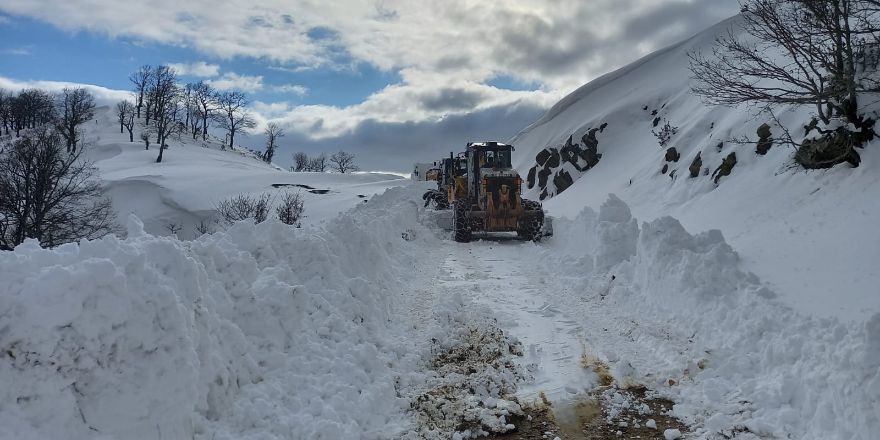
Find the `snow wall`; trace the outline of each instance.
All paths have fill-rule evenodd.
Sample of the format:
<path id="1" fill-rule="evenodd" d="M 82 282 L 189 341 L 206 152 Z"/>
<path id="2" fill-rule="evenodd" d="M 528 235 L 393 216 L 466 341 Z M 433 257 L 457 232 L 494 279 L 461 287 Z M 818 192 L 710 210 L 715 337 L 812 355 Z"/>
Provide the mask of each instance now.
<path id="1" fill-rule="evenodd" d="M 672 394 L 689 394 L 683 401 L 703 403 L 698 407 L 675 406 L 675 413 L 695 426 L 700 439 L 749 432 L 760 438 L 839 439 L 873 439 L 880 424 L 880 312 L 863 323 L 844 324 L 832 319 L 822 319 L 800 316 L 776 299 L 776 295 L 752 274 L 742 271 L 737 253 L 726 243 L 720 231 L 712 230 L 694 235 L 688 233 L 676 219 L 667 216 L 639 225 L 624 202 L 612 194 L 597 212 L 587 207 L 573 220 L 559 219 L 554 225 L 556 234 L 551 247 L 544 251 L 543 260 L 579 285 L 575 289 L 606 310 L 632 321 L 629 337 L 656 340 L 656 353 L 643 353 L 648 362 L 613 371 L 618 382 L 625 382 L 624 374 L 655 381 L 645 385 Z M 673 327 L 681 337 L 654 330 Z M 681 352 L 673 348 L 677 338 L 684 341 Z M 669 377 L 684 377 L 680 383 L 666 383 Z"/>
<path id="2" fill-rule="evenodd" d="M 145 234 L 139 219 L 128 219 L 128 239 L 112 237 L 46 250 L 31 241 L 0 255 L 0 439 L 91 438 L 161 439 L 322 438 L 384 438 L 405 423 L 398 417 L 410 403 L 395 393 L 395 363 L 403 354 L 387 335 L 391 309 L 401 279 L 419 263 L 427 241 L 437 239 L 418 224 L 419 187 L 394 188 L 317 229 L 297 229 L 273 221 L 257 225 L 242 223 L 220 232 L 187 242 Z"/>

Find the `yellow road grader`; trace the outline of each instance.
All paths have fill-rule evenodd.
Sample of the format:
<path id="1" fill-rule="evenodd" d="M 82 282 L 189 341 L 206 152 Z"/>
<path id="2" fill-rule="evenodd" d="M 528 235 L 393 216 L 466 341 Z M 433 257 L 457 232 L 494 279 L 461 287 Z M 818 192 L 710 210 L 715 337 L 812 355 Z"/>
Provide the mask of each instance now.
<path id="1" fill-rule="evenodd" d="M 519 237 L 525 240 L 538 240 L 542 235 L 542 227 L 544 223 L 544 214 L 541 203 L 521 198 L 522 179 L 512 166 L 511 161 L 513 146 L 496 142 L 469 143 L 460 164 L 460 175 L 453 176 L 454 184 L 448 187 L 448 197 L 453 213 L 452 225 L 454 240 L 460 242 L 469 242 L 474 232 L 516 232 Z"/>

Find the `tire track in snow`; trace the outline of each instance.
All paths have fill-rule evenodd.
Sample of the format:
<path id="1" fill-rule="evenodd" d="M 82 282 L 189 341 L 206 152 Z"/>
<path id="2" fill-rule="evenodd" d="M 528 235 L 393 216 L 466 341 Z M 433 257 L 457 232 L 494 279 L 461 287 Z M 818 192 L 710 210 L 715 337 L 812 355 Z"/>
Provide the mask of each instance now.
<path id="1" fill-rule="evenodd" d="M 521 341 L 526 352 L 522 361 L 526 370 L 530 372 L 534 380 L 520 386 L 517 396 L 524 401 L 536 401 L 542 391 L 551 401 L 562 402 L 582 398 L 598 384 L 597 374 L 581 366 L 581 357 L 584 351 L 586 338 L 585 331 L 576 318 L 547 299 L 546 291 L 555 287 L 546 282 L 547 278 L 536 273 L 523 257 L 534 250 L 534 244 L 502 239 L 479 241 L 464 245 L 456 245 L 443 262 L 442 271 L 449 275 L 438 280 L 438 288 L 449 291 L 461 291 L 474 301 L 491 309 L 504 330 Z"/>

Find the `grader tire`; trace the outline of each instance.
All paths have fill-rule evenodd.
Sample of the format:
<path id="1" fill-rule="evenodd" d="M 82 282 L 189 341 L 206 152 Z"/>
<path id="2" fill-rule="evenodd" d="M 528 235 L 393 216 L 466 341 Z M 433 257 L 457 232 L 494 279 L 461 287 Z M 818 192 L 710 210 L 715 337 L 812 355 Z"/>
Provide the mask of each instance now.
<path id="1" fill-rule="evenodd" d="M 544 219 L 544 214 L 541 204 L 537 202 L 529 200 L 523 200 L 523 207 L 527 217 L 520 226 L 522 226 L 517 230 L 517 234 L 521 239 L 529 241 L 539 241 L 541 238 L 541 231 Z"/>

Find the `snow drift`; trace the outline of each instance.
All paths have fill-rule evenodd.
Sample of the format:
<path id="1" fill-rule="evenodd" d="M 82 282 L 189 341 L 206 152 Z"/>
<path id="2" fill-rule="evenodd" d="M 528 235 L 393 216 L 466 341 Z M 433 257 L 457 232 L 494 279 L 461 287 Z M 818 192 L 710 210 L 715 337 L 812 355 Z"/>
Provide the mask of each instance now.
<path id="1" fill-rule="evenodd" d="M 615 344 L 610 333 L 603 334 L 596 344 L 620 384 L 633 378 L 676 399 L 675 413 L 693 425 L 700 439 L 726 435 L 808 439 L 873 439 L 880 424 L 880 313 L 875 313 L 867 322 L 844 324 L 835 320 L 803 317 L 777 299 L 777 295 L 752 274 L 743 270 L 738 254 L 726 243 L 721 231 L 713 230 L 692 235 L 673 217 L 663 217 L 638 225 L 626 204 L 612 194 L 597 212 L 587 207 L 573 220 L 558 220 L 552 248 L 544 251 L 545 264 L 579 286 L 576 291 L 580 304 L 585 300 L 599 311 L 590 316 L 602 315 L 616 323 L 626 342 Z M 634 356 L 621 356 L 614 350 L 632 345 L 651 348 Z"/>
<path id="2" fill-rule="evenodd" d="M 0 438 L 21 439 L 154 438 L 380 438 L 408 423 L 398 417 L 409 403 L 395 394 L 394 376 L 404 348 L 390 343 L 391 307 L 406 273 L 420 264 L 416 254 L 432 236 L 418 224 L 418 188 L 394 188 L 319 228 L 296 229 L 273 221 L 257 225 L 239 223 L 228 230 L 187 242 L 146 234 L 136 217 L 128 219 L 128 239 L 111 237 L 47 250 L 30 241 L 0 256 L 0 384 Z"/>

